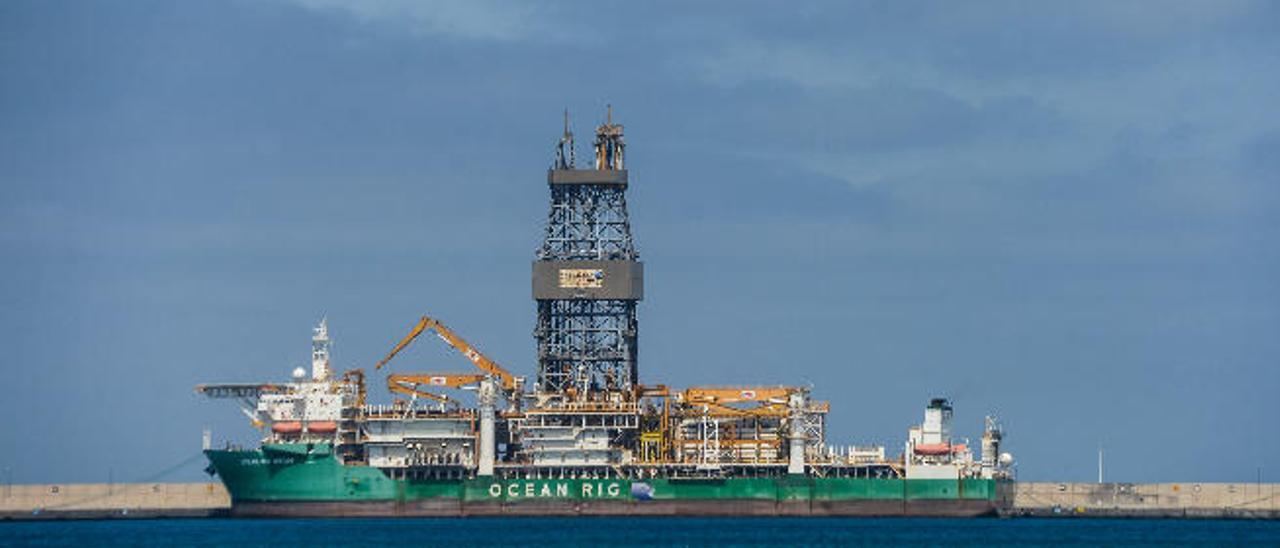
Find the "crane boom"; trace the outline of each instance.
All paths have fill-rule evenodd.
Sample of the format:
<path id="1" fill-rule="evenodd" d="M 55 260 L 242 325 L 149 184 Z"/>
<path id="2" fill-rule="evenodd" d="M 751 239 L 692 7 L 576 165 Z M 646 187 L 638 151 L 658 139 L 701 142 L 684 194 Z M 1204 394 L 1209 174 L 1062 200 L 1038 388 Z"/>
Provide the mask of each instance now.
<path id="1" fill-rule="evenodd" d="M 753 407 L 740 408 L 718 403 L 704 403 L 707 413 L 712 416 L 719 416 L 742 417 L 750 416 L 759 417 L 776 417 L 781 418 L 787 416 L 789 412 L 787 406 L 775 403 L 762 403 Z"/>
<path id="2" fill-rule="evenodd" d="M 390 392 L 413 396 L 424 397 L 442 403 L 458 405 L 458 401 L 446 395 L 429 392 L 419 389 L 416 385 L 410 384 L 408 385 L 396 383 L 392 383 L 389 378 L 388 389 Z"/>
<path id="3" fill-rule="evenodd" d="M 375 366 L 374 370 L 379 370 L 387 363 L 412 342 L 426 329 L 428 317 L 424 316 L 405 337 L 401 339 L 395 347 L 381 360 Z"/>
<path id="4" fill-rule="evenodd" d="M 727 404 L 751 402 L 780 403 L 785 403 L 790 394 L 802 389 L 795 387 L 690 387 L 683 392 L 683 399 L 689 403 Z"/>
<path id="5" fill-rule="evenodd" d="M 380 369 L 425 331 L 430 330 L 435 331 L 440 338 L 464 355 L 479 369 L 498 378 L 503 389 L 509 392 L 516 388 L 516 380 L 514 376 L 475 348 L 439 321 L 424 315 L 406 336 L 376 365 L 374 369 Z"/>
<path id="6" fill-rule="evenodd" d="M 416 373 L 414 374 L 393 374 L 388 377 L 388 384 L 397 383 L 403 383 L 439 387 L 456 388 L 477 383 L 484 379 L 486 375 L 480 374 L 440 373 Z"/>
<path id="7" fill-rule="evenodd" d="M 387 379 L 387 387 L 390 392 L 408 395 L 425 397 L 443 403 L 457 404 L 458 400 L 449 396 L 426 391 L 421 389 L 423 385 L 435 387 L 457 388 L 468 385 L 477 383 L 484 379 L 487 375 L 479 374 L 429 373 L 422 374 L 397 374 L 389 375 Z"/>

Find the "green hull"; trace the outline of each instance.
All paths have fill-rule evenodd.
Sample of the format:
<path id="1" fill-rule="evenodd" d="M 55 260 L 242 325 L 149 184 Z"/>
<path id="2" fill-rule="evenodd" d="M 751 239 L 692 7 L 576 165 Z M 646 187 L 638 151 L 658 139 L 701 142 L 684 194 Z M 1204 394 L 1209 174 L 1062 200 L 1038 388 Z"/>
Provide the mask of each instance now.
<path id="1" fill-rule="evenodd" d="M 206 451 L 212 465 L 228 489 L 235 508 L 252 509 L 254 514 L 290 514 L 286 509 L 311 509 L 301 514 L 399 514 L 432 515 L 515 513 L 540 508 L 549 514 L 576 513 L 643 514 L 770 514 L 777 513 L 865 515 L 913 514 L 918 515 L 974 515 L 994 513 L 1001 488 L 999 481 L 980 479 L 952 480 L 791 477 L 775 478 L 731 478 L 711 480 L 651 479 L 644 480 L 606 479 L 524 479 L 392 480 L 374 467 L 341 465 L 325 445 L 308 450 L 305 446 L 266 445 L 259 451 Z"/>

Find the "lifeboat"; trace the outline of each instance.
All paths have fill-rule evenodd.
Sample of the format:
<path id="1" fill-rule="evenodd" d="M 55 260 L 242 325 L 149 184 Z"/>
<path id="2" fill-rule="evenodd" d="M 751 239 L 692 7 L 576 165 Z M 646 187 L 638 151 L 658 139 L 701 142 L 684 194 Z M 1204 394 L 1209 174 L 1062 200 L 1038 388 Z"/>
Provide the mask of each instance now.
<path id="1" fill-rule="evenodd" d="M 307 429 L 309 432 L 322 433 L 331 433 L 336 431 L 337 425 L 335 421 L 316 421 L 307 423 Z"/>
<path id="2" fill-rule="evenodd" d="M 303 429 L 300 421 L 288 421 L 286 422 L 277 422 L 272 425 L 272 431 L 278 433 L 298 433 Z"/>
<path id="3" fill-rule="evenodd" d="M 966 448 L 964 444 L 952 444 L 942 443 L 940 444 L 919 444 L 914 446 L 914 450 L 915 454 L 928 456 L 947 455 L 963 452 Z"/>
<path id="4" fill-rule="evenodd" d="M 287 421 L 274 423 L 272 427 L 273 432 L 284 434 L 300 433 L 303 429 L 303 424 L 299 421 Z M 315 421 L 307 423 L 306 428 L 307 432 L 320 433 L 331 433 L 336 431 L 337 425 L 335 421 Z"/>

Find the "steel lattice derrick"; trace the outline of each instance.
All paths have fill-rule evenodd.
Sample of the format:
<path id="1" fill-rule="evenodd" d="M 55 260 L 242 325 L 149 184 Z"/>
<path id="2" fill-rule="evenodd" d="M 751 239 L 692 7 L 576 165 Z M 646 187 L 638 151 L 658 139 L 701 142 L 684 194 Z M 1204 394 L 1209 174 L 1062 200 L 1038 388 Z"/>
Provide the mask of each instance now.
<path id="1" fill-rule="evenodd" d="M 605 300 L 541 300 L 538 304 L 538 325 L 535 335 L 538 341 L 540 362 L 538 388 L 545 392 L 564 392 L 572 389 L 579 393 L 606 391 L 630 390 L 636 385 L 637 331 L 635 301 Z"/>
<path id="2" fill-rule="evenodd" d="M 567 130 L 557 149 L 555 161 L 548 175 L 551 201 L 544 238 L 533 268 L 533 281 L 538 317 L 534 335 L 538 345 L 539 366 L 536 390 L 546 393 L 574 394 L 577 399 L 589 399 L 594 392 L 621 392 L 632 396 L 637 386 L 637 333 L 636 304 L 642 297 L 642 270 L 631 233 L 626 202 L 627 173 L 623 168 L 622 126 L 613 124 L 611 119 L 597 129 L 595 169 L 579 170 L 572 165 L 573 134 Z"/>
<path id="3" fill-rule="evenodd" d="M 588 185 L 552 185 L 551 208 L 543 243 L 538 253 L 539 259 L 574 260 L 632 260 L 637 258 L 630 230 L 625 197 L 625 188 Z"/>

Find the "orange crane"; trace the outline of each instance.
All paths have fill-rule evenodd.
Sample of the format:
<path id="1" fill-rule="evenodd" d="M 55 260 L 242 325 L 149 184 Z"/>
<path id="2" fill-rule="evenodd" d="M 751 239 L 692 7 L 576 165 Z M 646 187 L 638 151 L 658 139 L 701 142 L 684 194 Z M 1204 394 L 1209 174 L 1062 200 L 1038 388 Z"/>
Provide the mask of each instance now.
<path id="1" fill-rule="evenodd" d="M 710 411 L 720 414 L 732 416 L 763 416 L 784 417 L 789 414 L 789 399 L 791 394 L 806 390 L 799 387 L 693 387 L 677 394 L 682 403 L 690 405 L 704 405 Z M 807 401 L 806 412 L 824 414 L 829 412 L 830 404 L 824 401 Z M 734 405 L 744 403 L 756 403 L 756 406 L 744 407 Z"/>
<path id="2" fill-rule="evenodd" d="M 435 331 L 438 336 L 469 359 L 478 369 L 497 378 L 504 393 L 511 395 L 518 391 L 517 387 L 518 381 L 516 377 L 480 352 L 436 319 L 424 315 L 405 337 L 375 366 L 375 371 L 380 369 L 424 332 L 428 330 Z"/>
<path id="3" fill-rule="evenodd" d="M 487 376 L 482 374 L 433 373 L 423 373 L 419 374 L 394 374 L 387 377 L 387 386 L 389 391 L 407 395 L 425 397 L 443 403 L 457 404 L 458 400 L 449 396 L 423 390 L 418 387 L 423 386 L 454 388 L 459 388 L 478 383 Z"/>
<path id="4" fill-rule="evenodd" d="M 783 416 L 787 415 L 787 402 L 791 394 L 803 389 L 796 387 L 691 387 L 681 392 L 681 400 L 686 404 L 707 406 L 708 410 L 714 410 L 720 413 L 731 415 Z M 756 403 L 756 407 L 734 407 L 733 404 Z"/>
<path id="5" fill-rule="evenodd" d="M 780 403 L 785 404 L 791 394 L 802 389 L 794 387 L 777 386 L 779 387 L 692 387 L 683 391 L 683 400 L 688 403 L 705 403 L 728 404 L 750 402 Z"/>

